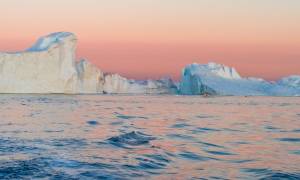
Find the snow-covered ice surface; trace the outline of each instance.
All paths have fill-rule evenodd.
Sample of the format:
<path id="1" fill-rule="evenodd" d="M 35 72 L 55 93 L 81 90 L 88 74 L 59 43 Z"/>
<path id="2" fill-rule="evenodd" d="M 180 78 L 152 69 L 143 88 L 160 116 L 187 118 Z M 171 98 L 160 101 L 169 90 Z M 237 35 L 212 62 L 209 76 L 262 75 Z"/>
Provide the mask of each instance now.
<path id="1" fill-rule="evenodd" d="M 300 98 L 296 97 L 225 97 L 207 98 L 192 96 L 142 96 L 78 95 L 69 96 L 57 95 L 0 95 L 0 179 L 150 179 L 295 179 L 300 179 L 300 168 L 299 164 L 300 154 Z"/>
<path id="2" fill-rule="evenodd" d="M 57 33 L 53 33 L 46 36 L 44 36 L 38 39 L 37 42 L 30 48 L 26 50 L 29 51 L 43 51 L 47 50 L 52 46 L 56 44 L 63 43 L 65 39 L 66 38 L 70 36 L 76 36 L 72 33 L 68 32 L 55 32 Z"/>
<path id="3" fill-rule="evenodd" d="M 218 95 L 235 95 L 239 96 L 243 95 L 262 96 L 296 96 L 300 94 L 300 76 L 293 76 L 283 79 L 277 83 L 275 82 L 269 82 L 259 78 L 242 78 L 237 72 L 234 68 L 231 68 L 224 65 L 213 63 L 204 64 L 200 64 L 194 63 L 185 67 L 183 71 L 180 86 L 180 91 L 182 94 L 191 95 L 207 94 Z"/>

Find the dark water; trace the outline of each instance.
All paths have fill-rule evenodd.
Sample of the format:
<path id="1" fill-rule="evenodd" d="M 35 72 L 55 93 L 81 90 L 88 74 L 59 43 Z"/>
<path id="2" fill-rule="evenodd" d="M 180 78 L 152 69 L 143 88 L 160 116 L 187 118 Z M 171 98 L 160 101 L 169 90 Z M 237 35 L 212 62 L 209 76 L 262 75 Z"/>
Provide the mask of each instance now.
<path id="1" fill-rule="evenodd" d="M 300 98 L 258 97 L 222 97 L 214 98 L 163 96 L 98 96 L 22 95 L 0 95 L 0 179 L 150 179 L 300 179 Z"/>

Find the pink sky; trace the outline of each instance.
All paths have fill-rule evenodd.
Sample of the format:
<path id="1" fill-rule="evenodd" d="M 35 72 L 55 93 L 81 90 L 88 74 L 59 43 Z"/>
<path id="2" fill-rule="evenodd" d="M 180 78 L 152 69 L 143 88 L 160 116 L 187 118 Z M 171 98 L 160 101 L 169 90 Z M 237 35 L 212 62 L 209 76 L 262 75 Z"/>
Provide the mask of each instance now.
<path id="1" fill-rule="evenodd" d="M 300 0 L 250 0 L 129 0 L 42 0 L 29 0 L 23 1 L 17 0 L 1 1 L 0 12 L 1 29 L 0 34 L 0 51 L 15 51 L 22 50 L 30 46 L 39 36 L 58 31 L 69 31 L 75 33 L 79 38 L 78 51 L 78 57 L 86 57 L 104 71 L 109 72 L 116 72 L 131 78 L 143 79 L 148 78 L 157 78 L 168 75 L 178 79 L 182 69 L 185 65 L 193 62 L 204 63 L 213 61 L 235 67 L 244 76 L 257 76 L 272 80 L 284 76 L 292 74 L 300 74 Z"/>

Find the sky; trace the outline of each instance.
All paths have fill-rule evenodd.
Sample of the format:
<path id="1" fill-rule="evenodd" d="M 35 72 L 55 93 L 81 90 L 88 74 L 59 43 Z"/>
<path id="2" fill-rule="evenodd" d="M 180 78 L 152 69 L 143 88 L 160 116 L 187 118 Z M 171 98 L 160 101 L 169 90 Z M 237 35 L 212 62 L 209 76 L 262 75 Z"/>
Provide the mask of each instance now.
<path id="1" fill-rule="evenodd" d="M 77 58 L 86 58 L 106 72 L 118 73 L 129 78 L 144 79 L 156 79 L 167 75 L 179 81 L 182 68 L 187 64 L 195 62 L 200 63 L 215 62 L 235 67 L 242 76 L 261 77 L 270 80 L 275 80 L 283 76 L 294 74 L 300 74 L 300 0 L 294 0 L 41 0 L 0 0 L 0 51 L 21 51 L 32 45 L 38 37 L 54 32 L 65 31 L 76 33 L 78 39 Z"/>

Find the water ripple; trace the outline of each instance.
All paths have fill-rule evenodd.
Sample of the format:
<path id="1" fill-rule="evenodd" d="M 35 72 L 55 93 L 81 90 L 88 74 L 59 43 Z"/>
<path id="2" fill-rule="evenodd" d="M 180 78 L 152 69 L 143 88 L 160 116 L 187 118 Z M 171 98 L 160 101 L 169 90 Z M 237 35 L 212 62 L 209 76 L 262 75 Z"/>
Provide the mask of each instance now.
<path id="1" fill-rule="evenodd" d="M 215 155 L 226 155 L 224 156 L 231 155 L 237 155 L 229 152 L 221 151 L 205 151 L 208 153 Z"/>
<path id="2" fill-rule="evenodd" d="M 272 179 L 281 179 L 292 180 L 296 180 L 300 179 L 300 174 L 298 173 L 293 173 L 281 171 L 277 171 L 269 169 L 265 169 L 253 168 L 251 169 L 243 169 L 244 172 L 250 173 L 254 175 L 254 177 L 258 177 L 258 178 L 263 180 Z"/>
<path id="3" fill-rule="evenodd" d="M 109 141 L 113 144 L 119 146 L 129 145 L 132 146 L 137 146 L 147 144 L 152 140 L 156 139 L 156 138 L 145 134 L 140 132 L 132 131 L 134 132 L 127 133 L 122 135 L 109 138 L 108 141 Z"/>
<path id="4" fill-rule="evenodd" d="M 99 124 L 98 121 L 94 120 L 91 120 L 86 122 L 90 125 L 94 125 L 92 126 L 97 125 Z"/>
<path id="5" fill-rule="evenodd" d="M 300 138 L 278 138 L 277 140 L 285 142 L 300 142 Z"/>
<path id="6" fill-rule="evenodd" d="M 203 161 L 214 160 L 218 160 L 215 158 L 204 156 L 202 156 L 198 154 L 192 152 L 188 152 L 186 151 L 181 153 L 180 152 L 179 156 L 183 157 L 183 158 L 195 161 Z"/>
<path id="7" fill-rule="evenodd" d="M 139 116 L 126 115 L 118 113 L 115 113 L 117 118 L 122 119 L 127 119 L 125 120 L 134 119 L 149 119 L 147 117 Z"/>
<path id="8" fill-rule="evenodd" d="M 247 97 L 220 97 L 210 98 L 179 96 L 162 96 L 92 95 L 0 95 L 0 179 L 300 179 L 299 157 L 300 153 L 299 142 L 299 123 L 298 118 L 300 106 L 299 98 Z"/>

